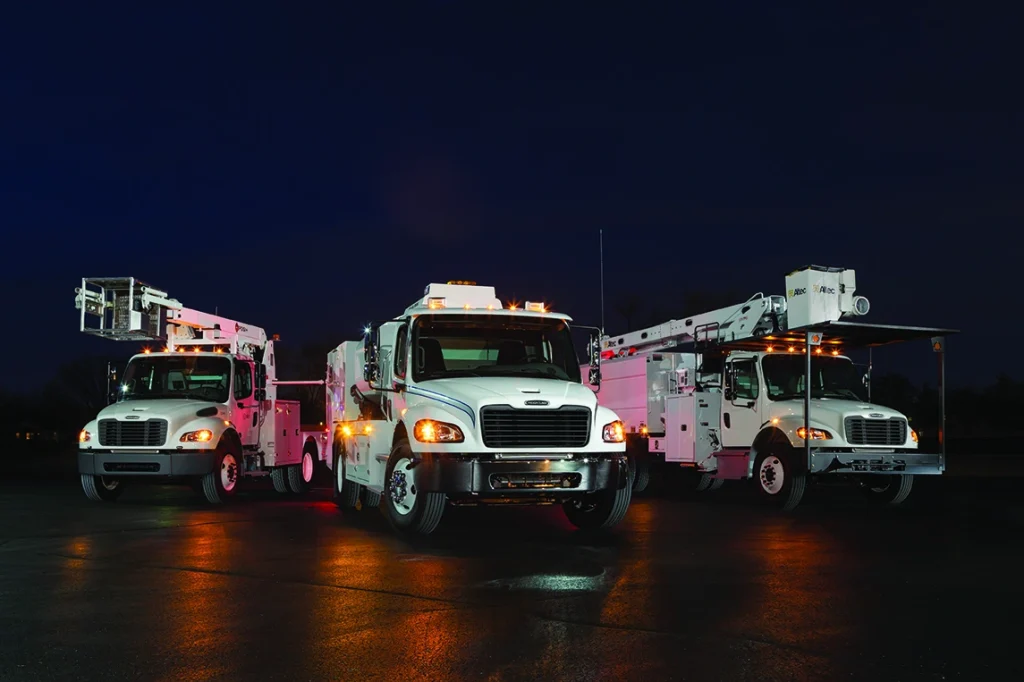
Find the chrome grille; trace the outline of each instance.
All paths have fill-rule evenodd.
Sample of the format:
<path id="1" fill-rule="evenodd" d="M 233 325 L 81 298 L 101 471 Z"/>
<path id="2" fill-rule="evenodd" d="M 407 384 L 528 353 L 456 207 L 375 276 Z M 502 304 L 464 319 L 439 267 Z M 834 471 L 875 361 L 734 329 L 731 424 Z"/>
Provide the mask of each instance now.
<path id="1" fill-rule="evenodd" d="M 144 421 L 121 421 L 114 419 L 99 420 L 99 442 L 101 446 L 156 447 L 164 445 L 167 437 L 168 421 L 163 419 L 152 419 Z"/>
<path id="2" fill-rule="evenodd" d="M 482 434 L 484 445 L 491 448 L 571 448 L 584 447 L 588 442 L 590 434 L 591 410 L 585 407 L 567 406 L 556 409 L 519 409 L 508 406 L 486 406 L 481 409 Z"/>
<path id="3" fill-rule="evenodd" d="M 847 417 L 844 424 L 847 442 L 853 445 L 888 446 L 900 446 L 906 443 L 908 425 L 906 419 L 897 417 L 886 419 L 872 419 L 861 417 Z"/>

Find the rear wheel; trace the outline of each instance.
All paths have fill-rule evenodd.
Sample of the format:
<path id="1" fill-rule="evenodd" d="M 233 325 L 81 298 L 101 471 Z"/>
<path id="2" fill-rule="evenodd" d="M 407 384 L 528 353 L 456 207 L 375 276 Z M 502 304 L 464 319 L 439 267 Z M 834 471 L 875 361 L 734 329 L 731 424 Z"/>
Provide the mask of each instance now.
<path id="1" fill-rule="evenodd" d="M 111 502 L 117 499 L 123 491 L 125 485 L 123 480 L 116 478 L 99 476 L 88 474 L 81 474 L 81 483 L 86 496 L 89 499 L 96 502 Z"/>
<path id="2" fill-rule="evenodd" d="M 288 467 L 276 467 L 271 470 L 271 478 L 275 491 L 283 494 L 289 492 L 288 477 Z"/>
<path id="3" fill-rule="evenodd" d="M 642 492 L 648 487 L 650 480 L 650 462 L 645 458 L 639 458 L 635 460 L 635 475 L 632 488 L 633 492 Z"/>
<path id="4" fill-rule="evenodd" d="M 336 452 L 334 456 L 333 486 L 333 496 L 334 502 L 339 508 L 346 509 L 352 509 L 356 507 L 359 501 L 361 485 L 345 478 L 345 465 L 343 452 L 339 452 L 336 447 Z"/>
<path id="5" fill-rule="evenodd" d="M 446 496 L 441 493 L 421 491 L 417 489 L 413 472 L 414 462 L 411 449 L 407 438 L 401 438 L 395 444 L 390 454 L 385 474 L 385 485 L 380 503 L 380 507 L 391 526 L 399 532 L 424 536 L 433 533 L 439 525 L 447 504 Z"/>
<path id="6" fill-rule="evenodd" d="M 308 491 L 314 472 L 314 463 L 315 451 L 312 451 L 308 445 L 303 452 L 300 463 L 288 467 L 288 488 L 295 493 L 303 493 Z"/>
<path id="7" fill-rule="evenodd" d="M 802 472 L 797 471 L 793 463 L 795 459 L 786 453 L 766 452 L 758 455 L 755 461 L 754 472 L 755 483 L 760 497 L 763 501 L 782 510 L 789 511 L 798 506 L 804 494 L 806 486 L 806 475 Z"/>
<path id="8" fill-rule="evenodd" d="M 910 474 L 896 474 L 894 475 L 882 475 L 866 477 L 862 484 L 862 490 L 869 499 L 880 504 L 898 505 L 904 502 L 910 494 L 912 490 L 914 476 Z"/>
<path id="9" fill-rule="evenodd" d="M 225 502 L 235 494 L 241 474 L 240 461 L 240 456 L 233 444 L 222 443 L 217 450 L 216 464 L 214 470 L 206 474 L 202 479 L 204 496 L 210 504 L 220 504 Z"/>

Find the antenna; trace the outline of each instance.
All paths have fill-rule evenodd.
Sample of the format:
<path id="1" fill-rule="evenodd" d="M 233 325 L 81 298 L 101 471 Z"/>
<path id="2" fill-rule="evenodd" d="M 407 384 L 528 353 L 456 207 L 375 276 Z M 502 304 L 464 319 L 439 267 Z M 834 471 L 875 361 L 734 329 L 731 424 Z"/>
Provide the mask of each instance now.
<path id="1" fill-rule="evenodd" d="M 599 228 L 599 250 L 600 272 L 601 327 L 602 336 L 605 332 L 605 312 L 604 289 L 603 247 L 603 228 Z"/>

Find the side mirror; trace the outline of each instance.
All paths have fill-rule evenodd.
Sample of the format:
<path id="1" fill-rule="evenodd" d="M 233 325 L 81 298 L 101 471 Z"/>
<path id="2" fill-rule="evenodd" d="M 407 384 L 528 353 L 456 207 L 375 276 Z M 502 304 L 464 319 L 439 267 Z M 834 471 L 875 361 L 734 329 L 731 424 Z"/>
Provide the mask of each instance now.
<path id="1" fill-rule="evenodd" d="M 868 372 L 863 375 L 862 380 L 863 385 L 866 387 L 870 384 L 871 379 L 870 376 L 870 372 Z"/>
<path id="2" fill-rule="evenodd" d="M 601 382 L 601 371 L 600 367 L 601 361 L 601 357 L 600 338 L 598 334 L 592 333 L 589 340 L 588 349 L 590 369 L 588 375 L 588 380 L 591 386 L 599 387 Z"/>
<path id="3" fill-rule="evenodd" d="M 723 389 L 723 397 L 725 401 L 732 401 L 735 397 L 735 373 L 731 367 L 726 370 L 725 379 L 725 385 Z"/>
<path id="4" fill-rule="evenodd" d="M 363 377 L 366 382 L 372 386 L 379 378 L 380 374 L 380 370 L 378 356 L 379 349 L 378 342 L 378 336 L 379 328 L 375 326 L 371 326 L 364 335 L 363 341 L 364 357 Z"/>

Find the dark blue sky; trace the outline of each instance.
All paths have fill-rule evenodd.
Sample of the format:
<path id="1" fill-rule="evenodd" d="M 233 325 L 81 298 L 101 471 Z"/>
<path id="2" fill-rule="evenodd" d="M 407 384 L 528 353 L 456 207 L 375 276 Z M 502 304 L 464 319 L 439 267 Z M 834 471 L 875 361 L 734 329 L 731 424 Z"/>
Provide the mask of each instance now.
<path id="1" fill-rule="evenodd" d="M 545 298 L 586 324 L 599 322 L 597 231 L 605 230 L 607 301 L 633 290 L 652 300 L 702 288 L 783 294 L 785 272 L 808 263 L 854 267 L 875 321 L 957 327 L 965 332 L 950 344 L 950 374 L 957 383 L 988 382 L 1002 367 L 986 362 L 994 326 L 1011 337 L 1024 331 L 1017 316 L 1004 321 L 1024 213 L 1024 153 L 1017 18 L 983 13 L 966 3 L 931 3 L 931 9 L 815 3 L 774 10 L 752 1 L 673 11 L 596 10 L 584 4 L 499 11 L 494 4 L 433 1 L 396 5 L 372 15 L 374 3 L 260 4 L 187 3 L 171 9 L 135 2 L 101 12 L 81 3 L 5 8 L 0 19 L 0 215 L 8 356 L 3 387 L 26 390 L 51 375 L 55 356 L 113 349 L 78 333 L 72 293 L 81 276 L 129 275 L 148 280 L 190 305 L 259 325 L 289 341 L 355 338 L 363 320 L 395 315 L 432 281 L 472 279 L 499 287 L 499 297 Z M 618 316 L 608 311 L 609 331 L 622 331 Z"/>

